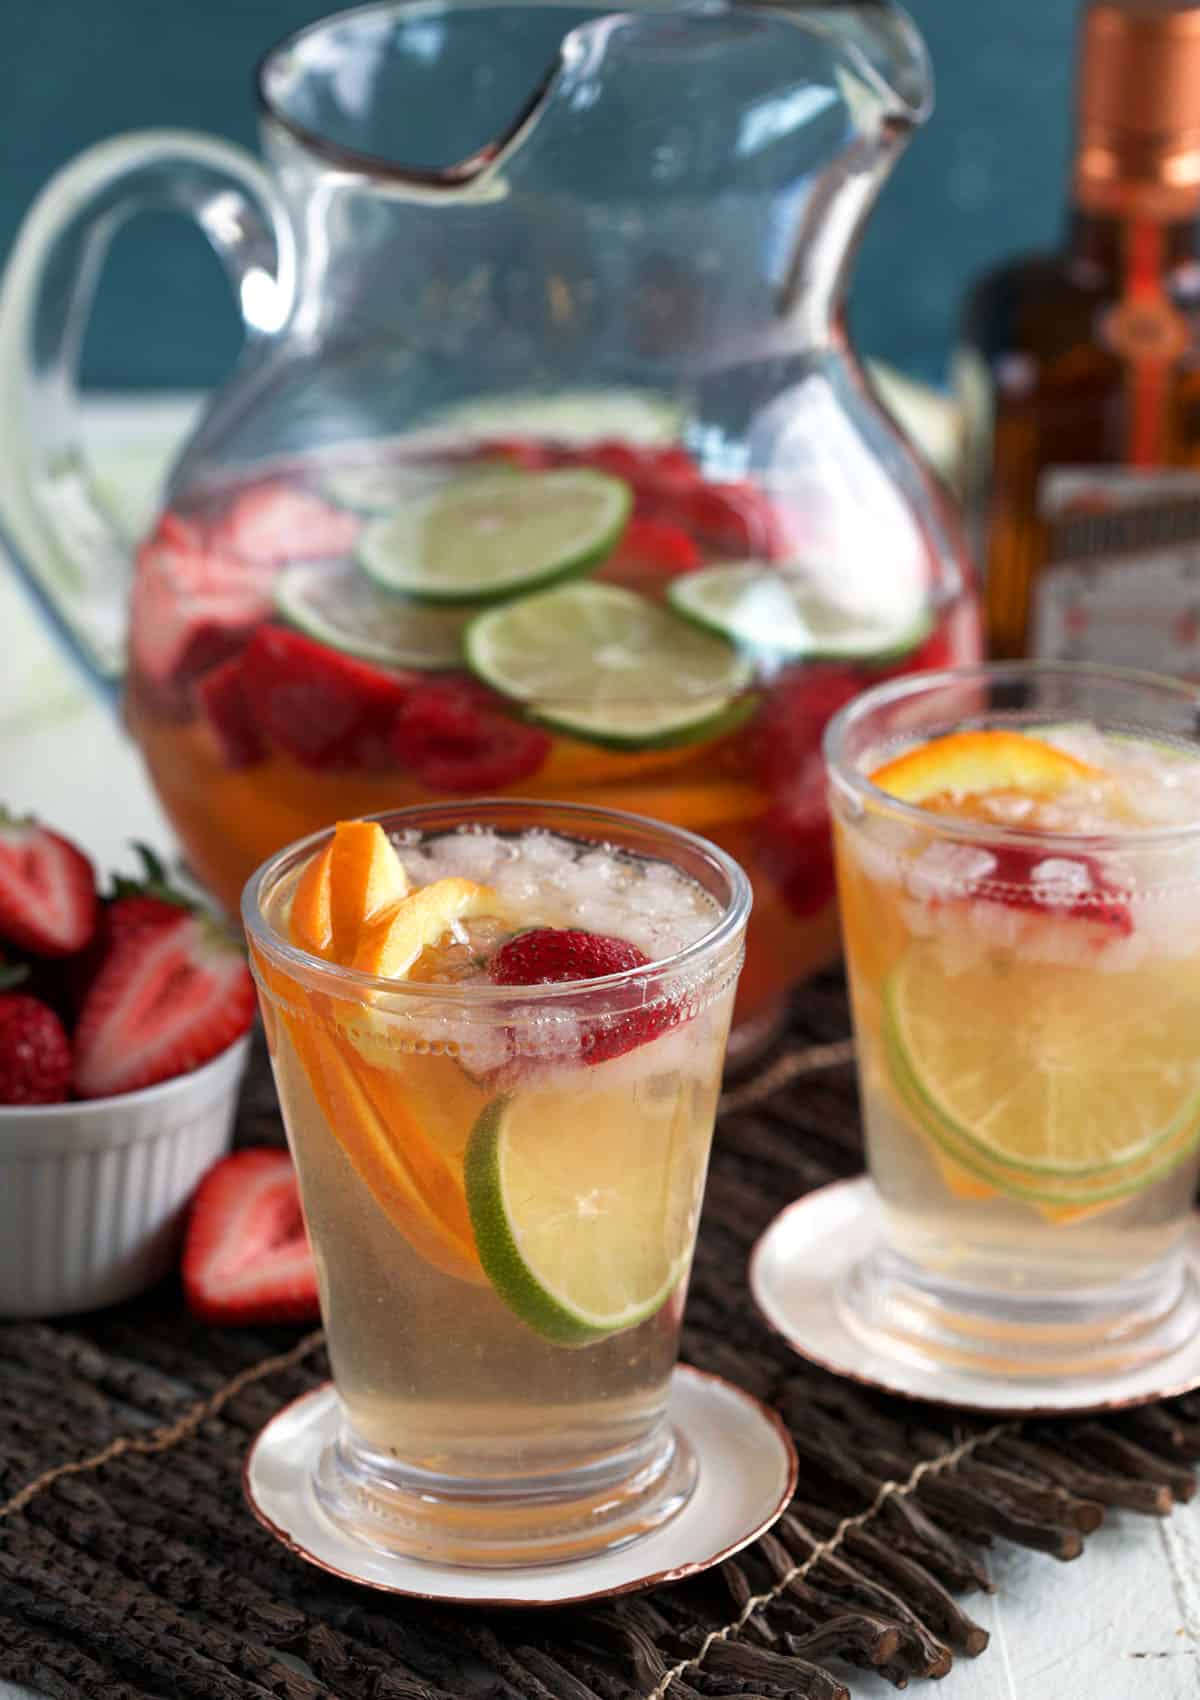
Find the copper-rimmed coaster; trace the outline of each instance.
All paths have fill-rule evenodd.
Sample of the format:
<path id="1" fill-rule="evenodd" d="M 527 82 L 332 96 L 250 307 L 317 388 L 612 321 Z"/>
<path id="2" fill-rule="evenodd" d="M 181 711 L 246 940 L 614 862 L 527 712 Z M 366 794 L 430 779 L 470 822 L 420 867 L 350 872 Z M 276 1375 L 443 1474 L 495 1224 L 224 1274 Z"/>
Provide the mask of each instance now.
<path id="1" fill-rule="evenodd" d="M 1082 1374 L 1057 1379 L 994 1375 L 938 1361 L 873 1338 L 850 1320 L 843 1297 L 850 1274 L 880 1243 L 881 1227 L 875 1191 L 866 1177 L 820 1187 L 781 1212 L 760 1237 L 750 1257 L 750 1287 L 762 1318 L 800 1355 L 832 1372 L 888 1393 L 952 1407 L 1014 1417 L 1088 1414 L 1178 1396 L 1200 1386 L 1200 1336 L 1187 1339 L 1178 1349 L 1133 1370 Z M 1190 1225 L 1183 1249 L 1191 1280 L 1200 1279 L 1200 1214 Z"/>
<path id="2" fill-rule="evenodd" d="M 338 1401 L 330 1383 L 285 1406 L 258 1435 L 245 1462 L 244 1489 L 254 1515 L 293 1553 L 321 1569 L 368 1587 L 418 1598 L 488 1606 L 531 1606 L 576 1603 L 630 1592 L 689 1576 L 719 1563 L 763 1534 L 787 1507 L 795 1488 L 798 1462 L 784 1426 L 776 1414 L 725 1379 L 681 1365 L 671 1379 L 669 1418 L 686 1438 L 699 1463 L 698 1484 L 690 1500 L 672 1520 L 621 1549 L 584 1560 L 510 1570 L 441 1565 L 391 1556 L 349 1538 L 322 1513 L 311 1486 L 318 1459 L 335 1434 Z"/>

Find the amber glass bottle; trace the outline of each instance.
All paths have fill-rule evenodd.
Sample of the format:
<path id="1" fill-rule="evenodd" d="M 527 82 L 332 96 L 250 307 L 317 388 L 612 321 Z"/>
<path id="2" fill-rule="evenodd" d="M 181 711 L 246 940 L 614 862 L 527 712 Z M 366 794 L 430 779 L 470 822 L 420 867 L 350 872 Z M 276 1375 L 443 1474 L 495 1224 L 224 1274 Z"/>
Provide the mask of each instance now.
<path id="1" fill-rule="evenodd" d="M 1083 13 L 1080 42 L 1078 125 L 1070 214 L 1062 251 L 1008 262 L 979 281 L 968 302 L 955 376 L 964 412 L 966 494 L 980 560 L 985 565 L 987 622 L 992 655 L 1107 661 L 1200 676 L 1200 3 L 1196 0 L 1094 0 Z"/>

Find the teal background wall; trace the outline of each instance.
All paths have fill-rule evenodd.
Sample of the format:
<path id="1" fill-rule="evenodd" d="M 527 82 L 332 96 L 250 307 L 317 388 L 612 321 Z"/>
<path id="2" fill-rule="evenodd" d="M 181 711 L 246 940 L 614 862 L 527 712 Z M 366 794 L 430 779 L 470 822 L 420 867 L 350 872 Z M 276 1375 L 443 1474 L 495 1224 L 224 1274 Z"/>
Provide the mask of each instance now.
<path id="1" fill-rule="evenodd" d="M 861 253 L 851 302 L 859 346 L 929 380 L 943 377 L 964 285 L 975 272 L 1003 253 L 1053 241 L 1061 215 L 1070 119 L 1071 60 L 1078 0 L 908 0 L 931 49 L 938 85 L 937 111 L 897 169 L 875 213 Z M 162 124 L 200 127 L 253 146 L 252 65 L 279 36 L 335 7 L 315 0 L 0 0 L 0 257 L 6 254 L 26 207 L 53 171 L 89 143 L 125 129 Z M 103 387 L 190 387 L 212 385 L 229 368 L 238 344 L 238 323 L 223 276 L 199 233 L 167 215 L 144 215 L 117 236 L 85 346 L 84 381 Z"/>

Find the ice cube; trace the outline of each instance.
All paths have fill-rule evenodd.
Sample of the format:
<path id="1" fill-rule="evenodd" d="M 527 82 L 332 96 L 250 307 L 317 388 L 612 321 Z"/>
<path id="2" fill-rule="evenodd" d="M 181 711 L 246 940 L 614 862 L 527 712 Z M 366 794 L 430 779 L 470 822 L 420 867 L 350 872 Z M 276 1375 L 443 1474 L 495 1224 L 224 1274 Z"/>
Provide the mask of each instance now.
<path id="1" fill-rule="evenodd" d="M 909 864 L 906 881 L 909 890 L 917 898 L 926 901 L 966 896 L 981 881 L 987 878 L 997 867 L 997 859 L 981 847 L 947 841 L 936 841 L 928 846 Z"/>

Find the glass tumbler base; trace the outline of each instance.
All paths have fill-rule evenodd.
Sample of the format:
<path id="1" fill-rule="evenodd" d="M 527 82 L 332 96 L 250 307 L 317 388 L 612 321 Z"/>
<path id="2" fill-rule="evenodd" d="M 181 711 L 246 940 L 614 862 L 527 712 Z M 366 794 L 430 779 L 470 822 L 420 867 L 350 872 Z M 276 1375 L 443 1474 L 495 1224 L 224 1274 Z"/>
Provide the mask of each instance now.
<path id="1" fill-rule="evenodd" d="M 650 1446 L 579 1470 L 538 1478 L 466 1480 L 402 1466 L 359 1445 L 344 1424 L 317 1464 L 313 1486 L 322 1511 L 345 1533 L 385 1553 L 443 1564 L 498 1568 L 538 1566 L 584 1559 L 624 1546 L 664 1524 L 684 1507 L 696 1486 L 698 1467 L 692 1448 L 679 1432 L 665 1424 Z"/>
<path id="2" fill-rule="evenodd" d="M 852 1267 L 840 1290 L 837 1302 L 843 1321 L 878 1350 L 924 1364 L 1013 1379 L 1052 1380 L 1084 1375 L 1118 1375 L 1162 1360 L 1195 1337 L 1200 1325 L 1200 1288 L 1181 1257 L 1173 1257 L 1136 1278 L 1117 1285 L 1075 1293 L 1036 1296 L 979 1289 L 933 1279 L 926 1271 L 893 1251 L 881 1247 Z"/>

